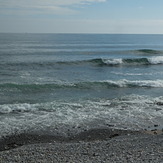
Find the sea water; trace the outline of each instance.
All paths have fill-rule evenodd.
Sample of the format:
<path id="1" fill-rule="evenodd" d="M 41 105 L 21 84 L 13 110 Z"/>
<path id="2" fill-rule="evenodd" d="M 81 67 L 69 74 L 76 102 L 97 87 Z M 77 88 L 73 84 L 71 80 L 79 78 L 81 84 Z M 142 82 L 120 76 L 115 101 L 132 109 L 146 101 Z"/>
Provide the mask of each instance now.
<path id="1" fill-rule="evenodd" d="M 63 134 L 72 129 L 78 128 L 104 128 L 109 127 L 123 129 L 139 130 L 156 126 L 163 127 L 163 35 L 147 35 L 91 34 L 0 34 L 0 35 L 0 137 L 20 133 L 30 132 L 47 133 L 53 134 L 56 130 Z"/>

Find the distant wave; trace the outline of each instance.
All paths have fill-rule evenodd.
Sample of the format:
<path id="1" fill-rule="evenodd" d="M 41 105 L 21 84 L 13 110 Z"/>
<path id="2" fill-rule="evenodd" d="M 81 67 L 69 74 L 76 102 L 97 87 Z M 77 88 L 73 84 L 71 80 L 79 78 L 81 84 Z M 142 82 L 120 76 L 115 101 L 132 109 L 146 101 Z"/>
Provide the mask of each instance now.
<path id="1" fill-rule="evenodd" d="M 140 49 L 135 51 L 138 52 L 146 54 L 158 54 L 162 53 L 162 51 L 150 49 Z"/>
<path id="2" fill-rule="evenodd" d="M 68 88 L 75 89 L 103 89 L 120 88 L 135 88 L 139 87 L 154 88 L 163 88 L 163 80 L 137 80 L 133 81 L 124 79 L 122 80 L 114 81 L 112 80 L 96 81 L 71 83 L 64 83 L 46 84 L 22 84 L 8 83 L 0 84 L 0 90 L 2 91 L 7 90 L 5 91 L 12 90 L 18 90 L 26 92 L 29 91 L 33 92 L 37 91 L 49 91 L 57 89 L 70 89 Z"/>

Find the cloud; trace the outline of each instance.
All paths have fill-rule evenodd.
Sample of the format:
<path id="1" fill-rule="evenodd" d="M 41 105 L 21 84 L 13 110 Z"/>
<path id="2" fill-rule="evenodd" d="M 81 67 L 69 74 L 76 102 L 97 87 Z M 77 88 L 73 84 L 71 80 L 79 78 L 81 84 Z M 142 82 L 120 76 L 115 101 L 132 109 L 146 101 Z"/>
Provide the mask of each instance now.
<path id="1" fill-rule="evenodd" d="M 106 0 L 0 0 L 0 6 L 1 14 L 3 10 L 3 13 L 7 13 L 11 11 L 14 13 L 16 13 L 20 12 L 20 10 L 27 12 L 28 11 L 32 11 L 38 13 L 38 12 L 56 14 L 74 14 L 76 10 L 76 8 L 78 8 L 84 5 L 88 5 L 94 3 L 100 3 L 108 1 Z"/>

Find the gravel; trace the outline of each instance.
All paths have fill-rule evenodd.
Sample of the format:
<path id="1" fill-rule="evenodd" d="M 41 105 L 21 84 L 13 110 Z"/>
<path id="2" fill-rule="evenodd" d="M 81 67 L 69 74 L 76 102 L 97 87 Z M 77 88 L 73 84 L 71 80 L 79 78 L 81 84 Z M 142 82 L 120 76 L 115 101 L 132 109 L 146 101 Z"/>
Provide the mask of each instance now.
<path id="1" fill-rule="evenodd" d="M 0 163 L 163 163 L 163 135 L 134 134 L 136 135 L 128 134 L 130 135 L 122 135 L 110 138 L 103 140 L 80 141 L 64 142 L 52 141 L 49 143 L 27 144 L 16 148 L 0 152 Z"/>

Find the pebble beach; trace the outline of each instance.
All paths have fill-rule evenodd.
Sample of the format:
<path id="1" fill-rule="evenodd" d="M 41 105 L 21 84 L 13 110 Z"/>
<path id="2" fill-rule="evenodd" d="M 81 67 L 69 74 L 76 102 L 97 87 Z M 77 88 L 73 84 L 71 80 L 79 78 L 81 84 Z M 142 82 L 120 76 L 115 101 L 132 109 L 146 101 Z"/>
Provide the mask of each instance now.
<path id="1" fill-rule="evenodd" d="M 140 163 L 163 163 L 163 135 L 161 131 L 159 134 L 145 133 L 139 132 L 115 130 L 101 129 L 94 130 L 86 131 L 77 135 L 67 138 L 48 136 L 30 135 L 22 136 L 24 135 L 15 136 L 2 140 L 1 139 L 1 143 L 0 162 L 3 163 L 44 163 L 115 163 L 127 162 Z"/>

